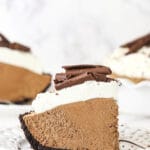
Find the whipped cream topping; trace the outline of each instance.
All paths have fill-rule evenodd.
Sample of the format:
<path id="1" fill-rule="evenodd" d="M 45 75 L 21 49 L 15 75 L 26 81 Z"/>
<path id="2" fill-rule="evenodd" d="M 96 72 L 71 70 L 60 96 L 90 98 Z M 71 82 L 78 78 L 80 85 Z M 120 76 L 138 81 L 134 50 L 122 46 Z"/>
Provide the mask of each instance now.
<path id="1" fill-rule="evenodd" d="M 148 47 L 144 46 L 135 53 L 132 53 L 128 55 L 125 54 L 130 50 L 127 48 L 123 48 L 121 47 L 117 49 L 111 57 L 107 60 L 106 59 L 105 65 L 109 66 L 114 73 L 125 76 L 137 78 L 141 78 L 150 79 L 150 47 Z"/>
<path id="2" fill-rule="evenodd" d="M 94 98 L 115 98 L 117 94 L 117 90 L 119 86 L 119 84 L 117 81 L 105 82 L 89 81 L 87 81 L 83 83 L 82 84 L 76 85 L 56 91 L 52 93 L 44 93 L 38 94 L 35 100 L 33 101 L 32 106 L 35 112 L 39 113 L 44 111 L 49 110 L 63 104 L 71 103 L 81 101 L 83 101 Z"/>
<path id="3" fill-rule="evenodd" d="M 24 68 L 39 74 L 42 74 L 43 72 L 42 67 L 40 63 L 36 57 L 31 53 L 21 51 L 13 50 L 12 50 L 8 48 L 2 47 L 0 47 L 0 61 L 1 63 L 5 63 L 16 66 Z"/>

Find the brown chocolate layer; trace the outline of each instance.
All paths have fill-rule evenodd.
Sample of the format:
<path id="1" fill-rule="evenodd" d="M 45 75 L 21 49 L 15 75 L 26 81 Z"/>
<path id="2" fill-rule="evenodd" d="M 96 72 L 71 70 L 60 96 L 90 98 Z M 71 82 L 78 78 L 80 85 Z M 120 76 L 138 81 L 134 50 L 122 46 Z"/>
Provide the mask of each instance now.
<path id="1" fill-rule="evenodd" d="M 60 106 L 51 110 L 47 111 L 43 113 L 36 114 L 36 113 L 27 114 L 20 116 L 22 127 L 26 136 L 32 147 L 36 150 L 41 150 L 62 149 L 68 149 L 72 150 L 83 149 L 92 150 L 90 149 L 115 150 L 119 150 L 118 133 L 117 128 L 118 118 L 117 120 L 118 112 L 118 108 L 116 103 L 113 99 L 109 99 L 97 98 L 98 99 L 93 99 L 83 102 L 79 102 Z"/>
<path id="2" fill-rule="evenodd" d="M 22 102 L 26 100 L 30 100 L 35 98 L 35 97 L 38 93 L 43 91 L 50 85 L 51 81 L 51 76 L 49 75 L 40 75 L 32 72 L 23 68 L 17 67 L 15 66 L 2 63 L 0 63 L 0 102 L 9 102 L 18 103 Z"/>
<path id="3" fill-rule="evenodd" d="M 135 40 L 125 44 L 120 47 L 130 48 L 129 49 L 129 50 L 126 54 L 126 55 L 137 52 L 137 51 L 143 47 L 144 46 L 150 46 L 150 34 L 148 34 Z"/>
<path id="4" fill-rule="evenodd" d="M 107 75 L 111 74 L 111 70 L 108 67 L 96 65 L 75 65 L 73 66 L 63 66 L 64 70 L 65 68 L 65 73 L 60 73 L 56 74 L 54 82 L 55 82 L 55 88 L 58 90 L 75 85 L 83 83 L 83 82 L 92 80 L 99 81 L 109 82 L 110 81 L 114 79 L 108 78 L 107 79 Z"/>
<path id="5" fill-rule="evenodd" d="M 8 40 L 4 35 L 0 34 L 0 47 L 5 47 L 9 48 L 13 50 L 23 51 L 26 52 L 30 52 L 30 48 L 26 46 L 16 42 L 13 42 L 13 43 Z"/>
<path id="6" fill-rule="evenodd" d="M 33 99 L 34 98 L 24 98 L 24 99 L 20 101 L 19 99 L 19 101 L 17 100 L 12 101 L 12 102 L 8 100 L 4 101 L 1 101 L 0 99 L 0 104 L 3 104 L 8 105 L 13 103 L 14 104 L 20 105 L 25 104 L 31 104 Z M 43 90 L 38 93 L 42 93 L 46 92 L 51 85 L 51 81 Z M 52 75 L 48 74 L 43 73 L 43 75 L 47 75 L 51 77 L 51 76 Z"/>

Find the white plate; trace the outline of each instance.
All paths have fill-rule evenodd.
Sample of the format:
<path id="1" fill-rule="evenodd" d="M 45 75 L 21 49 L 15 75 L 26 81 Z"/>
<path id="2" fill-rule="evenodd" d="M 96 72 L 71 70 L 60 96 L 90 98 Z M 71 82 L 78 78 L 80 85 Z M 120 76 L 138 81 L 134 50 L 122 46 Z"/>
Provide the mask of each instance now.
<path id="1" fill-rule="evenodd" d="M 15 126 L 19 124 L 19 118 L 18 120 L 19 115 L 32 110 L 31 105 L 14 105 L 12 104 L 8 105 L 4 104 L 0 104 L 0 128 L 5 127 Z"/>
<path id="2" fill-rule="evenodd" d="M 129 113 L 134 114 L 141 115 L 150 116 L 150 81 L 143 81 L 137 84 L 135 84 L 132 82 L 126 79 L 120 79 L 122 85 L 119 89 L 117 100 L 118 100 L 119 108 L 121 112 Z"/>

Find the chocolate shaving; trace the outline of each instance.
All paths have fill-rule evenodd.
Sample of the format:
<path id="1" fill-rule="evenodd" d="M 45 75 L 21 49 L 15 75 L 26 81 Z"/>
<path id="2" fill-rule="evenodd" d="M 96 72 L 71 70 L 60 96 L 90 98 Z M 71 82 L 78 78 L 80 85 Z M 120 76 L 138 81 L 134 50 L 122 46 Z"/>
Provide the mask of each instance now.
<path id="1" fill-rule="evenodd" d="M 30 48 L 19 43 L 13 42 L 15 43 L 10 43 L 9 48 L 12 49 L 26 52 L 30 52 Z"/>
<path id="2" fill-rule="evenodd" d="M 66 74 L 64 73 L 57 73 L 55 76 L 55 80 L 54 81 L 56 84 L 63 81 L 67 79 Z"/>
<path id="3" fill-rule="evenodd" d="M 103 74 L 111 74 L 111 71 L 106 68 L 102 67 L 98 68 L 88 68 L 90 69 L 86 68 L 87 69 L 82 69 L 76 70 L 78 69 L 74 70 L 70 70 L 66 71 L 66 74 L 69 75 L 78 75 L 85 72 L 93 72 Z"/>
<path id="4" fill-rule="evenodd" d="M 9 47 L 9 43 L 8 39 L 6 39 L 1 33 L 0 36 L 0 47 Z"/>
<path id="5" fill-rule="evenodd" d="M 76 66 L 66 66 L 62 67 L 64 68 L 66 72 L 64 73 L 60 73 L 56 74 L 54 82 L 55 84 L 55 88 L 58 90 L 75 85 L 83 83 L 83 82 L 93 80 L 98 81 L 109 82 L 113 80 L 114 79 L 108 78 L 107 78 L 106 74 L 107 75 L 111 74 L 111 70 L 108 67 L 95 65 L 78 65 Z"/>
<path id="6" fill-rule="evenodd" d="M 0 43 L 1 41 L 8 42 L 9 44 L 9 40 L 1 34 L 0 35 Z"/>
<path id="7" fill-rule="evenodd" d="M 0 47 L 5 47 L 9 48 L 13 50 L 23 51 L 26 52 L 30 52 L 30 48 L 21 44 L 16 42 L 12 43 L 5 37 L 3 36 L 5 35 L 0 34 Z"/>
<path id="8" fill-rule="evenodd" d="M 97 72 L 99 69 L 99 71 L 104 73 L 105 74 L 111 74 L 111 69 L 107 67 L 99 65 L 88 65 L 84 64 L 83 65 L 79 65 L 65 66 L 61 67 L 64 68 L 66 72 L 73 71 L 81 69 L 83 70 L 86 69 L 84 70 L 89 69 L 87 70 L 92 69 L 94 70 L 95 69 L 96 70 L 97 68 Z"/>
<path id="9" fill-rule="evenodd" d="M 97 65 L 91 65 L 87 64 L 84 64 L 80 65 L 74 65 L 66 66 L 62 66 L 62 68 L 64 68 L 66 70 L 79 69 L 92 68 L 101 67 L 103 66 Z"/>
<path id="10" fill-rule="evenodd" d="M 58 90 L 62 89 L 66 87 L 69 87 L 74 85 L 83 83 L 83 82 L 92 80 L 101 81 L 106 81 L 106 76 L 102 74 L 99 74 L 97 77 L 95 74 L 91 73 L 84 73 L 82 74 L 81 74 L 72 78 L 71 77 L 68 81 L 67 79 L 62 82 L 57 82 L 59 83 L 55 84 L 55 88 Z"/>
<path id="11" fill-rule="evenodd" d="M 126 55 L 137 52 L 137 51 L 143 47 L 144 46 L 150 46 L 150 34 L 148 34 L 135 40 L 131 42 L 125 44 L 120 47 L 129 48 L 129 50 L 126 54 Z"/>

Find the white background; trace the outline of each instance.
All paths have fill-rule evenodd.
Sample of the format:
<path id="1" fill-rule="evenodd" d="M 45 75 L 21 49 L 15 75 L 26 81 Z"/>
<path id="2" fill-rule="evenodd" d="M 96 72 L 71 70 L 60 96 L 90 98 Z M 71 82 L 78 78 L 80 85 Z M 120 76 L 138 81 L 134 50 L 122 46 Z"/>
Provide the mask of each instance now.
<path id="1" fill-rule="evenodd" d="M 32 48 L 34 53 L 39 56 L 45 67 L 48 71 L 54 70 L 58 66 L 65 64 L 86 63 L 99 63 L 107 56 L 109 52 L 113 51 L 117 46 L 138 36 L 146 33 L 150 32 L 150 0 L 0 0 L 0 31 L 10 38 L 10 40 L 14 41 L 18 41 L 28 45 Z"/>

